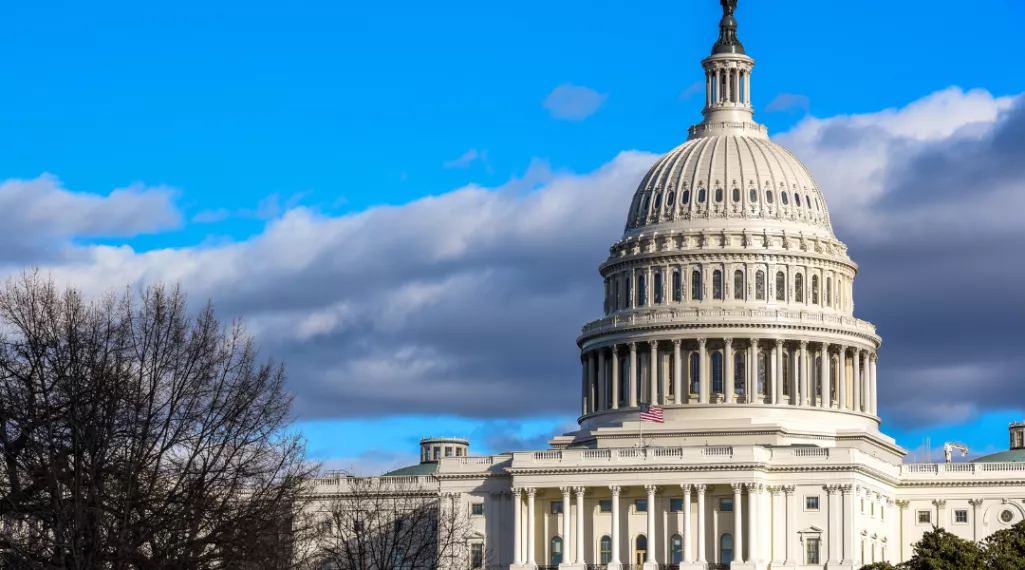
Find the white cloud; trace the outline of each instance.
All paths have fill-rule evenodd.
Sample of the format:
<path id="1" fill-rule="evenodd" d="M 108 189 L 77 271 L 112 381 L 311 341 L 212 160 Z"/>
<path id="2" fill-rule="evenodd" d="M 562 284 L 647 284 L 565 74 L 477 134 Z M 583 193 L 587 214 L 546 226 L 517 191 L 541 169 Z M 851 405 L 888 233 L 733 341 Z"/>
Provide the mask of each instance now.
<path id="1" fill-rule="evenodd" d="M 608 94 L 601 94 L 587 87 L 568 84 L 557 86 L 543 101 L 543 107 L 550 112 L 551 116 L 556 119 L 577 121 L 585 119 L 597 112 L 606 99 Z"/>
<path id="2" fill-rule="evenodd" d="M 807 113 L 810 108 L 810 101 L 807 96 L 799 94 L 781 93 L 775 97 L 765 106 L 764 111 L 768 113 L 779 112 L 789 112 L 799 110 Z"/>
<path id="3" fill-rule="evenodd" d="M 688 86 L 678 97 L 681 100 L 690 100 L 696 95 L 705 91 L 706 86 L 705 81 L 701 81 L 699 80 Z"/>

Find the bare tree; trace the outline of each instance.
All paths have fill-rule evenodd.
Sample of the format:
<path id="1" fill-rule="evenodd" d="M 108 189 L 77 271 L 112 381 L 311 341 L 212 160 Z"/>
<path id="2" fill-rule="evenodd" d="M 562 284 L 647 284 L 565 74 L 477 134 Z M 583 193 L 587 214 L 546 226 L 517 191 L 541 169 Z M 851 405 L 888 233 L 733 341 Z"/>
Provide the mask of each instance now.
<path id="1" fill-rule="evenodd" d="M 33 272 L 0 287 L 0 569 L 130 570 L 135 569 L 287 569 L 300 564 L 292 549 L 304 505 L 303 482 L 311 473 L 300 436 L 289 432 L 291 396 L 285 392 L 283 367 L 260 360 L 254 342 L 238 321 L 223 327 L 209 305 L 191 316 L 181 290 L 158 286 L 88 302 L 74 289 L 62 290 Z"/>
<path id="2" fill-rule="evenodd" d="M 487 568 L 489 556 L 480 537 L 475 534 L 467 510 L 456 495 L 439 495 L 434 477 L 343 477 L 338 482 L 338 490 L 322 503 L 318 517 L 320 558 L 326 568 L 337 570 L 419 570 Z"/>

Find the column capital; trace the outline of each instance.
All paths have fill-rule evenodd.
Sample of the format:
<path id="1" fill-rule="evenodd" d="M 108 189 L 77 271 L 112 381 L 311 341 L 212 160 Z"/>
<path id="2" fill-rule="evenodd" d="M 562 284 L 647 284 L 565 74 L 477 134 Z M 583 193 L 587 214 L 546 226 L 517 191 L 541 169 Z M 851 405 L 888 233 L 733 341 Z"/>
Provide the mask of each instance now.
<path id="1" fill-rule="evenodd" d="M 752 494 L 760 494 L 764 489 L 764 485 L 760 483 L 747 483 L 746 486 L 749 495 Z"/>
<path id="2" fill-rule="evenodd" d="M 983 503 L 983 499 L 971 499 L 968 501 L 970 505 L 977 508 L 978 507 Z M 905 503 L 905 507 L 907 505 L 908 501 L 897 501 L 898 504 L 902 503 L 901 502 Z"/>
<path id="3" fill-rule="evenodd" d="M 910 502 L 907 500 L 898 500 L 897 499 L 896 504 L 901 510 L 905 509 L 909 506 Z"/>
<path id="4" fill-rule="evenodd" d="M 768 492 L 772 494 L 774 496 L 779 496 L 783 494 L 783 488 L 780 486 L 769 486 L 771 487 L 767 487 Z"/>
<path id="5" fill-rule="evenodd" d="M 577 486 L 572 488 L 575 494 L 579 497 L 586 495 L 587 488 L 582 486 Z"/>
<path id="6" fill-rule="evenodd" d="M 792 485 L 788 486 L 782 486 L 778 488 L 788 497 L 793 495 L 796 487 Z"/>
<path id="7" fill-rule="evenodd" d="M 774 341 L 777 347 L 782 347 L 782 345 L 786 342 L 782 339 L 774 339 Z"/>
<path id="8" fill-rule="evenodd" d="M 733 342 L 733 340 L 731 337 L 727 337 L 723 339 L 723 341 L 726 347 L 731 347 Z"/>
<path id="9" fill-rule="evenodd" d="M 693 485 L 688 483 L 687 483 L 679 485 L 684 493 L 685 494 L 689 494 L 691 493 L 693 489 Z"/>
<path id="10" fill-rule="evenodd" d="M 673 343 L 674 347 L 678 347 L 681 346 L 682 342 L 682 339 L 678 339 L 678 338 L 672 340 L 672 345 Z"/>
<path id="11" fill-rule="evenodd" d="M 648 495 L 654 495 L 658 490 L 658 486 L 656 485 L 645 485 L 644 487 Z"/>
<path id="12" fill-rule="evenodd" d="M 840 485 L 840 492 L 844 495 L 848 495 L 852 494 L 853 490 L 853 485 L 850 484 Z"/>
<path id="13" fill-rule="evenodd" d="M 636 351 L 636 345 L 637 343 L 633 341 L 629 342 L 627 344 L 631 352 Z"/>
<path id="14" fill-rule="evenodd" d="M 515 487 L 511 488 L 511 494 L 515 497 L 520 498 L 524 492 L 524 489 L 520 487 Z"/>
<path id="15" fill-rule="evenodd" d="M 648 342 L 651 349 L 657 349 L 659 342 L 658 340 L 649 340 Z"/>
<path id="16" fill-rule="evenodd" d="M 945 499 L 933 499 L 932 504 L 936 506 L 941 508 L 945 506 L 947 502 Z"/>
<path id="17" fill-rule="evenodd" d="M 801 340 L 800 342 L 800 346 L 802 350 L 806 349 L 809 343 L 809 341 L 805 340 Z"/>
<path id="18" fill-rule="evenodd" d="M 609 486 L 609 488 L 610 492 L 613 497 L 618 497 L 621 493 L 622 487 L 618 485 L 611 485 L 613 486 Z"/>
<path id="19" fill-rule="evenodd" d="M 702 495 L 706 493 L 708 485 L 704 484 L 696 484 L 692 486 L 696 493 Z"/>
<path id="20" fill-rule="evenodd" d="M 618 350 L 619 344 L 613 344 L 607 347 L 610 351 L 613 356 L 617 356 L 618 354 Z"/>
<path id="21" fill-rule="evenodd" d="M 698 338 L 697 341 L 700 346 L 700 347 L 704 348 L 707 343 L 707 339 L 705 338 Z"/>
<path id="22" fill-rule="evenodd" d="M 745 486 L 745 484 L 743 483 L 732 483 L 731 486 L 733 490 L 734 493 L 737 494 L 741 493 Z"/>
<path id="23" fill-rule="evenodd" d="M 564 486 L 560 487 L 559 488 L 560 492 L 565 496 L 567 496 L 571 493 L 572 489 L 572 487 Z"/>
<path id="24" fill-rule="evenodd" d="M 839 485 L 825 485 L 821 487 L 828 495 L 832 495 L 836 494 L 839 490 Z"/>
<path id="25" fill-rule="evenodd" d="M 537 492 L 537 490 L 538 489 L 530 487 L 532 488 L 526 488 L 525 491 L 527 495 L 527 496 L 532 498 L 536 496 Z"/>
<path id="26" fill-rule="evenodd" d="M 831 345 L 829 342 L 824 342 L 826 341 L 821 342 L 822 351 L 828 351 Z"/>
<path id="27" fill-rule="evenodd" d="M 870 361 L 874 363 L 878 363 L 878 354 L 874 352 L 873 352 L 871 353 L 870 354 Z"/>

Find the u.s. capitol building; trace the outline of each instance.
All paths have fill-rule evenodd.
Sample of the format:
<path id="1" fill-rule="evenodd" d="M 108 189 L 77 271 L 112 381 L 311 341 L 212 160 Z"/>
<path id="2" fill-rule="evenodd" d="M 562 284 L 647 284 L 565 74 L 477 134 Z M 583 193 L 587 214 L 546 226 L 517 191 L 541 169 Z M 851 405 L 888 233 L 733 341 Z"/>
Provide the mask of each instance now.
<path id="1" fill-rule="evenodd" d="M 551 449 L 472 457 L 465 439 L 424 440 L 421 464 L 388 475 L 408 478 L 438 494 L 447 508 L 466 513 L 475 529 L 466 548 L 487 552 L 488 566 L 517 569 L 551 566 L 566 568 L 680 565 L 683 569 L 728 564 L 735 569 L 858 568 L 873 561 L 905 561 L 922 534 L 936 525 L 974 541 L 1021 521 L 1025 513 L 1025 426 L 1011 426 L 1011 451 L 967 463 L 903 464 L 906 451 L 879 430 L 876 365 L 880 339 L 873 324 L 855 317 L 852 290 L 858 267 L 834 233 L 825 197 L 802 161 L 769 138 L 766 127 L 753 121 L 752 70 L 754 64 L 737 37 L 734 2 L 723 0 L 724 14 L 711 55 L 702 61 L 706 82 L 703 121 L 689 128 L 688 140 L 659 159 L 639 184 L 626 216 L 625 231 L 599 269 L 604 287 L 604 316 L 585 325 L 578 341 L 581 357 L 579 430 L 551 439 Z M 662 406 L 665 423 L 640 422 L 638 409 L 645 403 Z M 339 483 L 329 477 L 318 481 L 318 493 L 333 494 Z"/>

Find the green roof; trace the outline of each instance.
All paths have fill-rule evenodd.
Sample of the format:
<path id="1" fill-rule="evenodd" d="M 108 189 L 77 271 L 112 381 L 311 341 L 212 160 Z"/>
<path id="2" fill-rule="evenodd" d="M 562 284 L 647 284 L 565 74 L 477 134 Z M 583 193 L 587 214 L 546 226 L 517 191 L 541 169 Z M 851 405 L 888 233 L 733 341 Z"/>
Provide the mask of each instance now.
<path id="1" fill-rule="evenodd" d="M 1025 449 L 1011 449 L 1013 450 L 1004 451 L 988 455 L 975 459 L 972 463 L 1016 462 L 1025 462 Z"/>
<path id="2" fill-rule="evenodd" d="M 429 475 L 436 473 L 438 466 L 438 462 L 430 462 L 428 463 L 421 463 L 414 465 L 403 467 L 383 474 L 382 476 L 406 476 Z"/>

